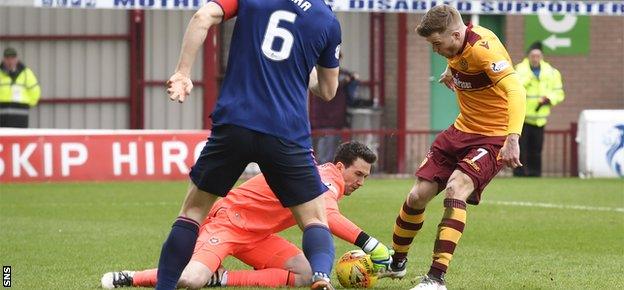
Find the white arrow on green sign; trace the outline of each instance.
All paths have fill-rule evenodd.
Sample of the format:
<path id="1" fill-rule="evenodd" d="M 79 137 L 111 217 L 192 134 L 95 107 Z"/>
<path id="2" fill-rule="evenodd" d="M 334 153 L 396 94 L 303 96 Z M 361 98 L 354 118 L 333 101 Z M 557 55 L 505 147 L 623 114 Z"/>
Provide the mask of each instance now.
<path id="1" fill-rule="evenodd" d="M 541 14 L 539 15 L 531 15 L 525 16 L 525 31 L 524 44 L 525 50 L 536 41 L 542 41 L 544 53 L 548 55 L 586 55 L 589 51 L 589 16 L 561 15 Z"/>

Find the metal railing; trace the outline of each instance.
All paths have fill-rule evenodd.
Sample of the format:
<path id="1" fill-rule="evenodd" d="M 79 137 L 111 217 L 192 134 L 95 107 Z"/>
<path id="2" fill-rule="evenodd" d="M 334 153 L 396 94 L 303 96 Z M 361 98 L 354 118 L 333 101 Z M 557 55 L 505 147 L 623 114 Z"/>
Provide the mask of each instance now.
<path id="1" fill-rule="evenodd" d="M 312 135 L 316 145 L 321 136 L 340 136 L 341 142 L 356 140 L 368 145 L 378 156 L 378 161 L 374 169 L 375 173 L 398 174 L 413 174 L 424 158 L 434 138 L 441 131 L 421 130 L 403 130 L 391 129 L 369 130 L 358 130 L 344 129 L 340 130 L 328 129 L 313 130 Z M 577 152 L 575 140 L 576 136 L 576 123 L 572 123 L 569 129 L 563 130 L 545 130 L 544 143 L 542 158 L 542 175 L 556 177 L 577 176 Z M 399 138 L 405 138 L 405 152 L 397 152 Z M 504 176 L 511 176 L 511 169 L 504 169 L 500 174 Z M 400 168 L 402 163 L 404 168 Z"/>

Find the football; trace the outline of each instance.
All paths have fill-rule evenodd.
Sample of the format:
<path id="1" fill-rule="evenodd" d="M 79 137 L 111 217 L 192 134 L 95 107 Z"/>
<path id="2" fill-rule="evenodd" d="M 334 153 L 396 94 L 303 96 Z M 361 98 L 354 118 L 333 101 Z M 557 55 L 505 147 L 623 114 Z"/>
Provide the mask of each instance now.
<path id="1" fill-rule="evenodd" d="M 346 288 L 372 288 L 377 281 L 377 276 L 374 272 L 374 267 L 369 255 L 361 250 L 351 250 L 342 255 L 339 259 L 336 265 L 336 271 L 337 277 L 341 285 Z"/>

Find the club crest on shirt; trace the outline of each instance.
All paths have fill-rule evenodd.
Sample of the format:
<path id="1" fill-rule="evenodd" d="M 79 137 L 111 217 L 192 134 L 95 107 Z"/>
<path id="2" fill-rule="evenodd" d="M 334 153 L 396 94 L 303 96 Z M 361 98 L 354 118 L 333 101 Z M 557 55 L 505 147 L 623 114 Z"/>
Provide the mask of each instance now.
<path id="1" fill-rule="evenodd" d="M 462 57 L 461 59 L 460 57 L 459 63 L 460 69 L 466 71 L 468 68 L 468 63 L 466 59 Z"/>
<path id="2" fill-rule="evenodd" d="M 212 237 L 209 239 L 209 243 L 212 245 L 215 245 L 219 243 L 219 238 L 217 237 Z"/>
<path id="3" fill-rule="evenodd" d="M 324 184 L 328 189 L 337 194 L 338 194 L 338 190 L 337 189 L 332 183 L 328 182 L 324 182 Z"/>
<path id="4" fill-rule="evenodd" d="M 509 62 L 505 60 L 503 60 L 496 62 L 492 63 L 491 68 L 493 72 L 497 73 L 502 71 L 509 67 Z"/>

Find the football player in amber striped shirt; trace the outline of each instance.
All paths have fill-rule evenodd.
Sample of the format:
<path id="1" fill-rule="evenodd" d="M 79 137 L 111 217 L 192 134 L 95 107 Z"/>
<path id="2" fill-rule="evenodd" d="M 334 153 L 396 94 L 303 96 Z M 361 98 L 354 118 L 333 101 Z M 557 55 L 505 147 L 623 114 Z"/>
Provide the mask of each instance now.
<path id="1" fill-rule="evenodd" d="M 449 5 L 438 5 L 429 10 L 415 31 L 429 42 L 435 52 L 447 58 L 448 66 L 440 81 L 456 92 L 460 113 L 453 125 L 437 136 L 416 174 L 417 180 L 400 210 L 394 227 L 393 246 L 395 252 L 388 276 L 399 278 L 405 276 L 408 250 L 415 236 L 423 225 L 425 207 L 431 199 L 444 190 L 445 196 L 443 203 L 445 210 L 434 245 L 433 260 L 429 271 L 414 289 L 446 289 L 444 277 L 466 224 L 466 203 L 477 205 L 485 187 L 504 165 L 514 168 L 520 166 L 518 141 L 525 114 L 525 90 L 517 79 L 509 55 L 500 41 L 492 32 L 483 27 L 464 24 L 458 11 Z"/>

